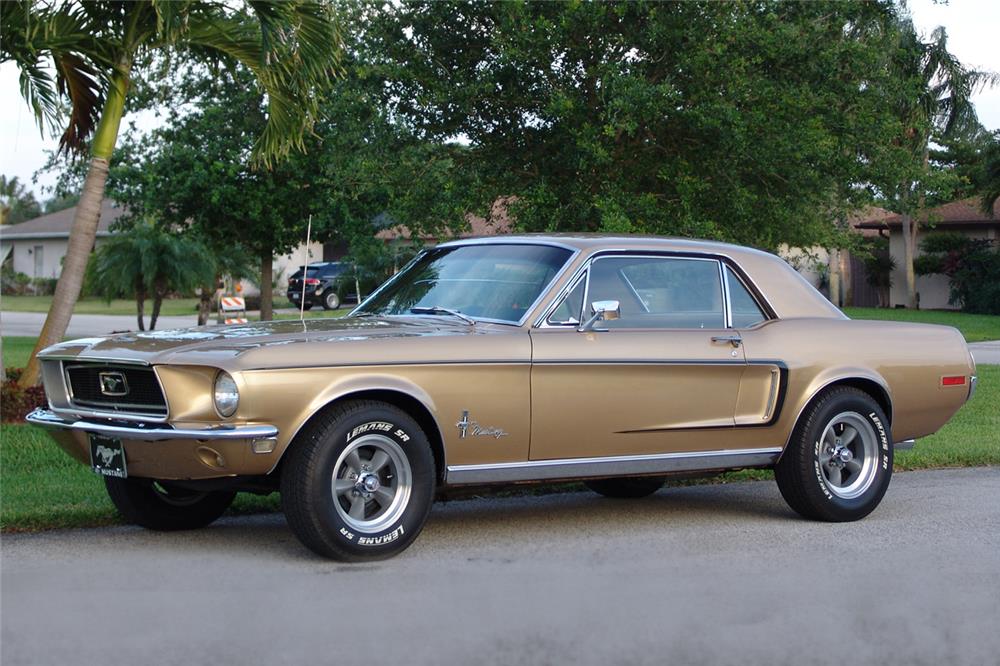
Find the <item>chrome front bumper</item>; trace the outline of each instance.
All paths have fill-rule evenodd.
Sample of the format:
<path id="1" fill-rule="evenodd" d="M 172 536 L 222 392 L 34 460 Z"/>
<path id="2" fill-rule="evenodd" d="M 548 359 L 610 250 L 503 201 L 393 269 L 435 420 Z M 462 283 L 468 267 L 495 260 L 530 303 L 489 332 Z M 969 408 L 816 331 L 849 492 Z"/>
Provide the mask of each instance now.
<path id="1" fill-rule="evenodd" d="M 186 439 L 205 440 L 240 440 L 272 438 L 277 436 L 278 430 L 275 426 L 267 425 L 223 426 L 193 429 L 180 429 L 149 427 L 116 425 L 86 421 L 65 419 L 52 411 L 38 408 L 27 415 L 26 420 L 31 424 L 49 429 L 76 430 L 129 440 L 154 441 Z"/>

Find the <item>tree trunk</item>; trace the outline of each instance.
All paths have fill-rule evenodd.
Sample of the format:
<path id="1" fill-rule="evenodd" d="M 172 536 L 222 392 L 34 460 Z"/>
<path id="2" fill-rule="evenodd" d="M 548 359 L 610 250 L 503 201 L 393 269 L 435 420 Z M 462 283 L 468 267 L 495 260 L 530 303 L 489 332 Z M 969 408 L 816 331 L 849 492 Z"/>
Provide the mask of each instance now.
<path id="1" fill-rule="evenodd" d="M 6 381 L 6 373 L 4 365 L 2 361 L 2 336 L 0 336 L 0 382 Z"/>
<path id="2" fill-rule="evenodd" d="M 904 264 L 907 307 L 913 309 L 917 309 L 917 296 L 915 282 L 914 259 L 916 244 L 917 229 L 914 221 L 910 214 L 904 212 L 901 217 L 903 241 L 904 245 Z"/>
<path id="3" fill-rule="evenodd" d="M 155 291 L 154 294 L 153 307 L 151 315 L 151 321 L 149 330 L 155 330 L 156 325 L 160 312 L 162 303 L 165 295 L 159 291 Z"/>
<path id="4" fill-rule="evenodd" d="M 63 339 L 81 290 L 87 263 L 94 246 L 110 161 L 116 143 L 128 88 L 131 62 L 119 62 L 111 78 L 106 101 L 91 146 L 90 165 L 76 210 L 61 274 L 57 283 L 48 314 L 28 363 L 19 381 L 19 386 L 26 388 L 38 384 L 40 379 L 40 365 L 36 355 L 39 351 Z"/>
<path id="5" fill-rule="evenodd" d="M 851 255 L 848 250 L 840 250 L 841 273 L 843 288 L 843 307 L 854 306 L 854 292 Z"/>
<path id="6" fill-rule="evenodd" d="M 269 321 L 273 319 L 273 290 L 272 286 L 273 274 L 273 249 L 269 247 L 263 250 L 261 254 L 260 310 L 260 321 Z"/>
<path id="7" fill-rule="evenodd" d="M 138 330 L 143 331 L 145 330 L 144 325 L 144 303 L 146 295 L 144 290 L 138 287 L 135 294 L 137 311 L 137 316 Z"/>
<path id="8" fill-rule="evenodd" d="M 833 304 L 839 307 L 842 305 L 840 294 L 841 294 L 840 250 L 835 248 L 830 250 L 828 263 L 829 299 Z"/>
<path id="9" fill-rule="evenodd" d="M 215 290 L 213 285 L 202 285 L 199 301 L 198 326 L 203 326 L 207 324 L 210 316 L 211 306 L 214 296 Z M 216 276 L 213 284 L 217 284 L 221 276 Z"/>

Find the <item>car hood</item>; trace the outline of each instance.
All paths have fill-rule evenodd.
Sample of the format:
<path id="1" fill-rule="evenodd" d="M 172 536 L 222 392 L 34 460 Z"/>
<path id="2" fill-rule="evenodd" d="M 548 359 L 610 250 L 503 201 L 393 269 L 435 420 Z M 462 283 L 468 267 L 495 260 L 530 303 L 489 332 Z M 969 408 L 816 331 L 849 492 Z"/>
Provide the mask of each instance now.
<path id="1" fill-rule="evenodd" d="M 41 359 L 66 358 L 159 364 L 166 363 L 216 366 L 235 370 L 274 367 L 330 365 L 343 362 L 358 363 L 390 362 L 407 356 L 415 344 L 445 349 L 459 338 L 509 333 L 520 330 L 515 327 L 480 323 L 474 326 L 447 316 L 404 316 L 272 321 L 238 325 L 200 327 L 119 334 L 108 337 L 71 340 L 47 348 L 40 353 Z"/>

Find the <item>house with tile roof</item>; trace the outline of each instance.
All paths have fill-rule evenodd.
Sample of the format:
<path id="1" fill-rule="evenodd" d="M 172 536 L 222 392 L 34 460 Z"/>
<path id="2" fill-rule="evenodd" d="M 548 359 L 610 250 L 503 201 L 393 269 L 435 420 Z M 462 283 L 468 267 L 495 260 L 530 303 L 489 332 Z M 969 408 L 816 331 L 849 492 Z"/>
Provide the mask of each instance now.
<path id="1" fill-rule="evenodd" d="M 979 198 L 968 198 L 929 209 L 921 222 L 917 241 L 918 245 L 917 256 L 921 254 L 920 243 L 922 238 L 945 232 L 957 232 L 973 238 L 991 240 L 1000 248 L 1000 203 L 995 204 L 990 215 L 981 210 Z M 890 254 L 895 261 L 890 294 L 890 306 L 905 305 L 907 301 L 906 297 L 904 259 L 904 246 L 902 232 L 902 219 L 900 215 L 893 215 L 883 219 L 862 222 L 856 225 L 858 229 L 876 232 L 889 239 Z M 947 277 L 941 275 L 917 276 L 916 285 L 921 309 L 956 309 L 955 305 L 949 303 L 949 283 Z"/>
<path id="2" fill-rule="evenodd" d="M 76 211 L 76 205 L 17 224 L 0 226 L 0 263 L 11 266 L 14 271 L 23 273 L 34 279 L 58 278 L 61 272 L 63 259 L 66 255 L 69 237 Z M 99 244 L 113 233 L 110 226 L 125 213 L 127 209 L 106 198 L 102 204 L 95 245 Z"/>

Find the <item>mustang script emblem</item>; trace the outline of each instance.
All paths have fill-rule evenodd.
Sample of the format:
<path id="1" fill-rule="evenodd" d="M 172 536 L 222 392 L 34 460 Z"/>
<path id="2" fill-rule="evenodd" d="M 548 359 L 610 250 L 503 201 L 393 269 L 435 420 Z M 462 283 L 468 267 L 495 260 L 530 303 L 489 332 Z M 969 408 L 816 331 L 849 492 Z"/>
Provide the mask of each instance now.
<path id="1" fill-rule="evenodd" d="M 462 418 L 455 425 L 459 429 L 460 437 L 464 439 L 471 431 L 471 435 L 476 436 L 490 436 L 499 439 L 510 434 L 500 428 L 481 426 L 478 422 L 469 420 L 469 413 L 467 410 L 462 412 Z"/>
<path id="2" fill-rule="evenodd" d="M 120 372 L 99 372 L 100 390 L 103 395 L 115 397 L 118 396 L 123 396 L 128 394 L 128 386 L 124 374 Z"/>

